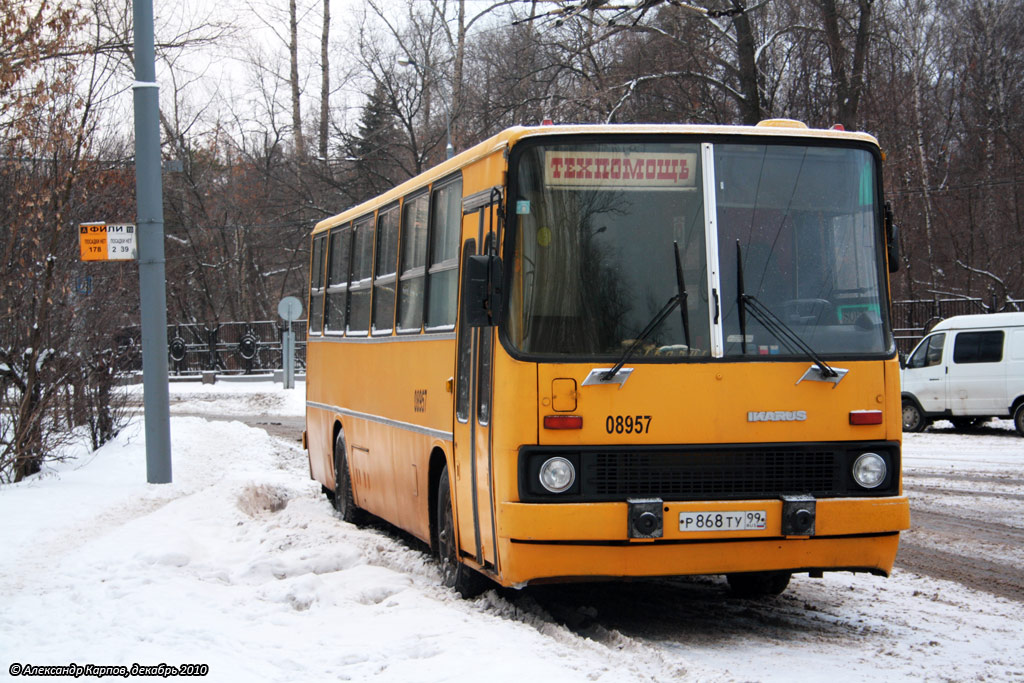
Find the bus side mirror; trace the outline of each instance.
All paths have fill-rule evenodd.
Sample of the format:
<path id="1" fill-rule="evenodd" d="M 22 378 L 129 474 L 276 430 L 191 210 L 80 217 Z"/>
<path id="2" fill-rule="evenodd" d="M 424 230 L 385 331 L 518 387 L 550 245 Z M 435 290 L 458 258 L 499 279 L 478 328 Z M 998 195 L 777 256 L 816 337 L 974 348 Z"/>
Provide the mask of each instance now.
<path id="1" fill-rule="evenodd" d="M 503 272 L 501 259 L 493 255 L 484 254 L 468 256 L 464 281 L 463 304 L 462 313 L 468 326 L 473 327 L 483 327 L 496 325 L 500 319 L 503 304 L 502 279 Z"/>
<path id="2" fill-rule="evenodd" d="M 888 266 L 889 272 L 897 272 L 900 267 L 899 228 L 895 223 L 891 205 L 887 202 L 885 208 L 885 226 L 887 242 L 887 246 Z"/>

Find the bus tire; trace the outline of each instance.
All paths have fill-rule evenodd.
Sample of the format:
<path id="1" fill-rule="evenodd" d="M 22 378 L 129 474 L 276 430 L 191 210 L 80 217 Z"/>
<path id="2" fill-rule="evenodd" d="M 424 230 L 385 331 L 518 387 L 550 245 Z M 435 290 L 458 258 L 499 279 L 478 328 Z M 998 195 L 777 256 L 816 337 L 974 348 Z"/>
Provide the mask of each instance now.
<path id="1" fill-rule="evenodd" d="M 902 403 L 902 415 L 903 431 L 915 433 L 920 432 L 928 425 L 928 421 L 921 410 L 913 400 L 908 399 L 904 399 Z"/>
<path id="2" fill-rule="evenodd" d="M 764 572 L 756 572 L 729 574 L 726 577 L 731 591 L 736 597 L 752 598 L 770 596 L 776 596 L 782 593 L 788 586 L 792 573 L 784 571 L 766 571 Z"/>
<path id="3" fill-rule="evenodd" d="M 1014 425 L 1019 435 L 1024 436 L 1024 401 L 1021 401 L 1017 406 L 1013 417 Z"/>
<path id="4" fill-rule="evenodd" d="M 334 463 L 335 485 L 334 495 L 331 499 L 332 505 L 339 513 L 343 521 L 359 526 L 366 522 L 366 513 L 355 504 L 350 475 L 346 454 L 346 447 L 343 433 L 339 432 L 335 442 L 334 451 Z"/>
<path id="5" fill-rule="evenodd" d="M 457 545 L 449 478 L 446 464 L 442 469 L 438 483 L 436 519 L 437 529 L 437 552 L 443 585 L 454 589 L 464 599 L 474 598 L 488 588 L 487 579 L 460 561 Z"/>

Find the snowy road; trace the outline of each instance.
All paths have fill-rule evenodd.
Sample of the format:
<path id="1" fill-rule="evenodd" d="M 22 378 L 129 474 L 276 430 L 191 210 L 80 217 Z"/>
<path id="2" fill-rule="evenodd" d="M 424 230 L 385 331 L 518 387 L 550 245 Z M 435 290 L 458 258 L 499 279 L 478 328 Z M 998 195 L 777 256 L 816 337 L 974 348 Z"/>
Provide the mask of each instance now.
<path id="1" fill-rule="evenodd" d="M 764 602 L 731 598 L 719 578 L 541 587 L 519 591 L 491 591 L 468 603 L 439 587 L 436 565 L 418 546 L 384 530 L 355 528 L 339 521 L 312 481 L 300 445 L 243 424 L 185 416 L 190 413 L 265 420 L 275 432 L 301 414 L 302 393 L 217 387 L 191 391 L 171 409 L 175 484 L 146 486 L 141 428 L 131 427 L 112 444 L 15 486 L 0 487 L 0 514 L 9 522 L 0 529 L 0 589 L 6 597 L 0 616 L 0 670 L 19 664 L 97 663 L 118 665 L 197 662 L 210 665 L 209 680 L 449 681 L 486 674 L 487 681 L 758 681 L 969 680 L 1024 680 L 1024 655 L 1020 648 L 1024 603 L 956 581 L 937 580 L 906 565 L 888 579 L 839 573 L 817 580 L 798 575 L 784 595 Z M 1019 563 L 1020 544 L 1008 541 L 1024 527 L 1020 497 L 1024 492 L 1024 441 L 989 432 L 969 436 L 938 432 L 908 436 L 905 463 L 915 513 L 936 523 L 907 534 L 908 545 L 942 549 L 954 564 L 972 557 L 992 563 L 994 576 Z"/>
<path id="2" fill-rule="evenodd" d="M 1024 455 L 1024 441 L 1006 421 L 995 421 L 973 432 L 960 434 L 940 428 L 925 433 L 904 435 L 904 485 L 911 499 L 912 529 L 902 535 L 897 567 L 956 582 L 1024 603 L 1024 471 L 1020 468 Z"/>

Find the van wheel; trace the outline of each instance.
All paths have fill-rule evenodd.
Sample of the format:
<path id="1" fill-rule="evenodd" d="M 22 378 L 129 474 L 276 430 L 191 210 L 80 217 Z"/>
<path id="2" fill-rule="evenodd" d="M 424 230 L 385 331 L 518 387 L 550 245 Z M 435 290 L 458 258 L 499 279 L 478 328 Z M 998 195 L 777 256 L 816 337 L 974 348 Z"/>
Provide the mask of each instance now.
<path id="1" fill-rule="evenodd" d="M 487 579 L 461 562 L 458 553 L 447 465 L 442 469 L 438 483 L 437 508 L 437 553 L 440 565 L 443 586 L 455 589 L 464 599 L 472 598 L 483 592 L 488 586 Z"/>
<path id="2" fill-rule="evenodd" d="M 333 506 L 340 514 L 342 520 L 359 526 L 366 522 L 366 513 L 355 504 L 350 475 L 346 454 L 346 448 L 343 433 L 339 432 L 335 443 L 334 452 L 335 491 L 331 501 Z"/>
<path id="3" fill-rule="evenodd" d="M 792 573 L 783 571 L 767 571 L 765 572 L 758 572 L 727 574 L 726 576 L 731 592 L 738 597 L 751 598 L 780 595 L 787 587 Z"/>
<path id="4" fill-rule="evenodd" d="M 1021 436 L 1024 436 L 1024 400 L 1017 407 L 1014 413 L 1014 424 L 1017 431 Z"/>
<path id="5" fill-rule="evenodd" d="M 902 411 L 903 431 L 908 432 L 920 432 L 927 426 L 928 422 L 919 408 L 912 400 L 904 400 L 902 404 Z"/>

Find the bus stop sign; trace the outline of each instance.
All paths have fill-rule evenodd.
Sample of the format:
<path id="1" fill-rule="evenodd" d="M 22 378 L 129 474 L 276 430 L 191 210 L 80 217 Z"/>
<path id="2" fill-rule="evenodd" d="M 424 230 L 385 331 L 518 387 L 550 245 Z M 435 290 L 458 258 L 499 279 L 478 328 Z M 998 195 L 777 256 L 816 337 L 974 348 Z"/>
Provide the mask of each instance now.
<path id="1" fill-rule="evenodd" d="M 291 296 L 287 296 L 280 300 L 278 307 L 279 316 L 287 322 L 293 322 L 297 320 L 302 316 L 303 308 L 301 301 L 297 297 Z"/>

